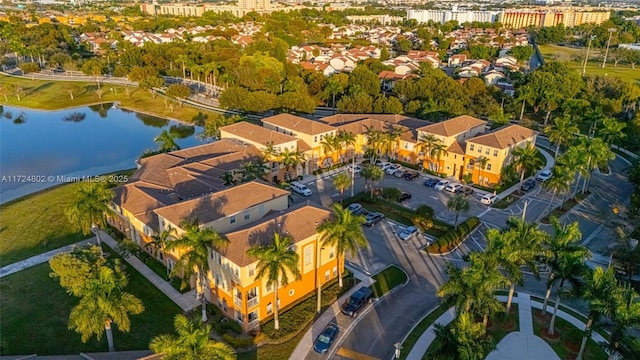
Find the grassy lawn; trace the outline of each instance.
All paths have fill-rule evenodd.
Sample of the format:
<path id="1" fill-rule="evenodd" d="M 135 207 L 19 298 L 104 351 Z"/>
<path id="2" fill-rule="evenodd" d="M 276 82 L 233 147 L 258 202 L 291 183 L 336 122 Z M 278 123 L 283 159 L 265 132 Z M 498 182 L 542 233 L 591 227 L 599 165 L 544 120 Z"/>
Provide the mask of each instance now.
<path id="1" fill-rule="evenodd" d="M 78 183 L 71 183 L 48 189 L 0 206 L 0 262 L 2 266 L 51 250 L 76 242 L 88 237 L 73 229 L 64 213 L 65 209 L 70 206 L 78 187 Z"/>
<path id="2" fill-rule="evenodd" d="M 83 344 L 78 333 L 68 329 L 68 317 L 71 310 L 78 302 L 77 298 L 67 294 L 57 281 L 49 277 L 50 269 L 47 262 L 0 279 L 0 307 L 2 311 L 2 326 L 0 330 L 0 352 L 4 355 L 33 354 L 45 355 L 60 354 L 77 354 L 81 352 L 107 352 L 107 344 L 105 336 L 99 341 L 94 338 Z M 131 267 L 126 267 L 130 282 L 126 290 L 141 299 L 146 309 L 141 315 L 131 316 L 131 333 L 121 333 L 114 326 L 114 341 L 117 350 L 146 350 L 150 341 L 154 336 L 165 333 L 173 333 L 173 318 L 182 310 Z"/>
<path id="3" fill-rule="evenodd" d="M 405 340 L 402 344 L 403 347 L 401 351 L 400 358 L 402 360 L 406 359 L 408 355 L 420 337 L 436 319 L 440 317 L 447 309 L 443 306 L 439 306 L 428 315 L 422 320 L 416 326 L 409 334 Z"/>
<path id="4" fill-rule="evenodd" d="M 587 75 L 601 75 L 618 77 L 624 81 L 631 82 L 640 82 L 640 68 L 632 69 L 630 65 L 619 63 L 616 68 L 611 60 L 608 62 L 605 68 L 601 68 L 602 60 L 600 50 L 592 48 L 590 54 L 585 73 Z M 555 45 L 539 45 L 540 50 L 546 61 L 558 61 L 567 62 L 570 68 L 575 70 L 581 73 L 582 69 L 582 60 L 576 60 L 585 57 L 586 49 L 582 48 L 572 48 Z"/>
<path id="5" fill-rule="evenodd" d="M 578 329 L 566 321 L 558 317 L 555 323 L 556 336 L 552 337 L 546 335 L 550 317 L 550 313 L 543 317 L 541 315 L 541 310 L 532 310 L 533 316 L 534 334 L 540 337 L 549 344 L 561 359 L 574 358 L 578 353 L 583 333 L 582 329 Z M 588 360 L 602 360 L 607 359 L 607 354 L 594 340 L 588 339 L 583 359 Z"/>
<path id="6" fill-rule="evenodd" d="M 283 359 L 288 359 L 291 355 L 306 332 L 311 325 L 310 323 L 306 328 L 293 338 L 283 343 L 277 344 L 268 344 L 260 346 L 257 350 L 237 354 L 237 360 L 260 360 Z"/>
<path id="7" fill-rule="evenodd" d="M 387 268 L 374 276 L 372 277 L 376 281 L 371 287 L 374 293 L 374 296 L 378 298 L 382 296 L 391 290 L 399 285 L 406 283 L 407 279 L 406 273 L 402 269 L 395 265 L 392 265 Z"/>
<path id="8" fill-rule="evenodd" d="M 129 96 L 124 86 L 105 84 L 100 85 L 105 94 L 100 99 L 96 94 L 97 86 L 95 82 L 74 82 L 47 80 L 36 80 L 0 75 L 0 83 L 20 86 L 25 90 L 25 94 L 19 102 L 15 96 L 9 96 L 6 105 L 45 110 L 57 110 L 115 101 L 119 102 L 121 107 L 165 118 L 191 122 L 195 119 L 206 115 L 210 117 L 215 116 L 213 112 L 202 110 L 187 106 L 182 107 L 175 105 L 172 109 L 167 107 L 163 97 L 158 96 L 154 99 L 149 92 L 135 87 L 128 87 Z M 74 95 L 73 101 L 67 91 L 72 91 Z"/>
<path id="9" fill-rule="evenodd" d="M 521 198 L 521 196 L 517 195 L 515 192 L 498 201 L 491 205 L 492 208 L 503 209 L 505 209 Z"/>
<path id="10" fill-rule="evenodd" d="M 512 304 L 510 313 L 501 313 L 494 318 L 496 319 L 490 319 L 488 326 L 488 330 L 494 341 L 497 345 L 508 333 L 512 332 L 519 330 L 519 315 L 518 304 Z"/>

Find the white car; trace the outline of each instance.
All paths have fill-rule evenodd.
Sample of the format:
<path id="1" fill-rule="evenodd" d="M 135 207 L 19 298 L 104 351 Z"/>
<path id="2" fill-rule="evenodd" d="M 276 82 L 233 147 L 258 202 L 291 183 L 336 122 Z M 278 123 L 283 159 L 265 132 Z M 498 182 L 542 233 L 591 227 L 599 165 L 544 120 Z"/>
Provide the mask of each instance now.
<path id="1" fill-rule="evenodd" d="M 450 192 L 454 193 L 463 188 L 463 185 L 456 183 L 451 183 L 447 185 L 446 186 L 444 190 Z"/>
<path id="2" fill-rule="evenodd" d="M 552 172 L 550 169 L 546 169 L 542 171 L 541 171 L 536 178 L 537 181 L 543 182 L 549 180 L 552 176 Z"/>
<path id="3" fill-rule="evenodd" d="M 360 174 L 362 170 L 362 167 L 359 165 L 354 165 L 356 166 L 350 165 L 347 167 L 347 171 L 350 175 L 353 171 L 356 174 Z"/>
<path id="4" fill-rule="evenodd" d="M 385 169 L 386 174 L 391 175 L 393 175 L 397 169 L 398 170 L 401 169 L 401 165 L 399 164 L 392 164 Z"/>
<path id="5" fill-rule="evenodd" d="M 406 241 L 408 240 L 415 235 L 417 235 L 419 231 L 418 230 L 415 226 L 410 226 L 406 228 L 399 234 L 400 239 Z"/>
<path id="6" fill-rule="evenodd" d="M 484 195 L 483 195 L 480 201 L 481 201 L 482 204 L 489 205 L 493 204 L 497 199 L 497 196 L 489 193 Z"/>
<path id="7" fill-rule="evenodd" d="M 403 177 L 405 173 L 405 169 L 401 168 L 397 170 L 393 173 L 394 176 L 399 178 Z"/>
<path id="8" fill-rule="evenodd" d="M 377 166 L 380 166 L 383 171 L 384 171 L 390 166 L 394 164 L 387 162 L 386 162 L 382 162 Z"/>
<path id="9" fill-rule="evenodd" d="M 434 187 L 434 189 L 439 191 L 444 189 L 450 182 L 451 181 L 445 180 L 440 180 Z"/>

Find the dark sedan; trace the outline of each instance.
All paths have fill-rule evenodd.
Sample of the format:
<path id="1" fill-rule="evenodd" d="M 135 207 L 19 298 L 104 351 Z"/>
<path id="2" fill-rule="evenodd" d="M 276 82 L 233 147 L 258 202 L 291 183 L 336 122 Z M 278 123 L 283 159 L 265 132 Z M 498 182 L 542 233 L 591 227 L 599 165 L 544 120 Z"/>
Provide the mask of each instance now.
<path id="1" fill-rule="evenodd" d="M 534 179 L 530 178 L 523 182 L 521 189 L 523 191 L 528 191 L 532 189 L 536 186 L 536 182 Z"/>
<path id="2" fill-rule="evenodd" d="M 440 180 L 441 179 L 432 178 L 428 178 L 425 182 L 424 184 L 425 186 L 433 188 Z"/>
<path id="3" fill-rule="evenodd" d="M 373 226 L 384 218 L 384 215 L 380 213 L 376 212 L 369 212 L 365 217 L 365 221 L 364 225 L 367 226 Z"/>
<path id="4" fill-rule="evenodd" d="M 397 198 L 397 202 L 402 202 L 406 200 L 408 200 L 412 198 L 412 195 L 410 193 L 404 192 Z"/>
<path id="5" fill-rule="evenodd" d="M 456 190 L 455 192 L 466 196 L 471 195 L 475 192 L 474 191 L 471 187 L 467 186 L 463 187 L 461 187 Z"/>
<path id="6" fill-rule="evenodd" d="M 415 171 L 406 171 L 405 173 L 404 171 L 403 178 L 406 180 L 413 180 L 419 177 L 419 173 Z"/>
<path id="7" fill-rule="evenodd" d="M 339 329 L 336 324 L 331 323 L 326 327 L 314 342 L 314 351 L 321 354 L 325 354 L 329 349 L 337 336 Z"/>

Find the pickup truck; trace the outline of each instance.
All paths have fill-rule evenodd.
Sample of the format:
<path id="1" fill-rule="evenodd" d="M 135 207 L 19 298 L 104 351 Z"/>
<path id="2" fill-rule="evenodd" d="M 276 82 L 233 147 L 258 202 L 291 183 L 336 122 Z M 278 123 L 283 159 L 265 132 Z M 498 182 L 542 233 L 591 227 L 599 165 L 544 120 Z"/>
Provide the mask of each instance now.
<path id="1" fill-rule="evenodd" d="M 349 299 L 341 306 L 341 312 L 346 315 L 352 317 L 356 317 L 358 312 L 367 304 L 370 303 L 373 295 L 373 291 L 367 287 L 362 287 L 351 295 Z"/>

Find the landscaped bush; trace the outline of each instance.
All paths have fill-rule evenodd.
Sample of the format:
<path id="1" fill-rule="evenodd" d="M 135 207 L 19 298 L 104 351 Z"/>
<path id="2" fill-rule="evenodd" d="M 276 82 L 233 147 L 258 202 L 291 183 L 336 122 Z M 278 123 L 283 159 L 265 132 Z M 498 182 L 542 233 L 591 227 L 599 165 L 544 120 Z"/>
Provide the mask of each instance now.
<path id="1" fill-rule="evenodd" d="M 457 229 L 453 228 L 443 235 L 434 243 L 428 246 L 427 251 L 431 253 L 445 253 L 452 250 L 460 244 L 466 237 L 472 231 L 479 225 L 479 219 L 476 217 L 471 217 L 459 225 Z"/>
<path id="2" fill-rule="evenodd" d="M 397 163 L 403 166 L 403 167 L 415 170 L 421 171 L 424 169 L 423 166 L 416 164 L 409 163 L 397 160 L 393 160 L 390 162 L 395 163 Z"/>
<path id="3" fill-rule="evenodd" d="M 416 216 L 420 217 L 431 218 L 432 218 L 434 214 L 434 209 L 429 206 L 425 204 L 422 204 L 417 207 L 415 211 Z"/>
<path id="4" fill-rule="evenodd" d="M 234 348 L 244 348 L 249 347 L 254 345 L 254 339 L 253 337 L 245 336 L 235 336 L 228 334 L 223 334 L 222 336 L 225 341 Z"/>
<path id="5" fill-rule="evenodd" d="M 224 332 L 232 331 L 238 334 L 242 334 L 242 327 L 236 321 L 229 319 L 227 320 L 229 321 L 221 321 L 220 324 L 220 329 L 223 333 Z"/>
<path id="6" fill-rule="evenodd" d="M 384 188 L 382 192 L 382 197 L 387 200 L 394 200 L 398 198 L 402 193 L 403 192 L 399 189 L 394 187 L 390 188 Z"/>

